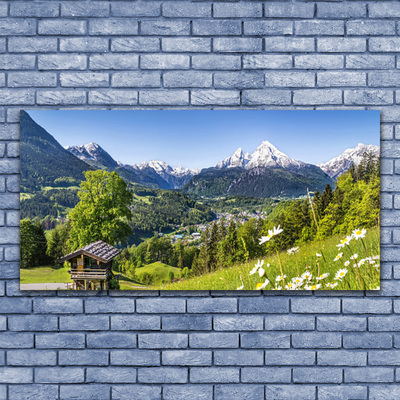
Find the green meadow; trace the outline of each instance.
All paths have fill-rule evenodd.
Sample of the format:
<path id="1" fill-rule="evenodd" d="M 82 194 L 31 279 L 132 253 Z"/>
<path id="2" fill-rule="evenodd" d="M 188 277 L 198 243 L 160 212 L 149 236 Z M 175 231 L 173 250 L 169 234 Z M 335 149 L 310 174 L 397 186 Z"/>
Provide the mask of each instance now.
<path id="1" fill-rule="evenodd" d="M 347 268 L 344 263 L 349 260 L 351 255 L 358 254 L 358 260 L 366 257 L 379 255 L 379 228 L 374 228 L 369 230 L 364 240 L 352 240 L 349 246 L 339 250 L 337 245 L 343 237 L 336 236 L 320 241 L 307 244 L 299 247 L 299 252 L 291 256 L 285 251 L 278 253 L 282 266 L 283 274 L 287 276 L 286 283 L 305 272 L 307 266 L 313 277 L 328 273 L 328 277 L 320 281 L 321 289 L 329 289 L 326 283 L 339 282 L 333 290 L 360 290 L 364 289 L 371 290 L 377 289 L 380 284 L 380 269 L 374 265 L 379 265 L 379 260 L 373 265 L 365 264 L 358 268 L 354 266 L 353 260 Z M 277 254 L 272 254 L 263 258 L 266 275 L 261 279 L 257 273 L 250 276 L 249 272 L 253 269 L 258 260 L 253 260 L 245 264 L 238 264 L 228 268 L 224 268 L 201 276 L 197 276 L 176 282 L 157 286 L 158 290 L 236 290 L 244 284 L 244 290 L 255 290 L 257 283 L 265 282 L 266 276 L 271 283 L 266 286 L 264 290 L 275 290 L 276 279 L 281 273 Z M 349 269 L 343 281 L 335 281 L 334 278 L 337 271 L 345 268 Z M 333 261 L 339 252 L 344 254 L 339 260 Z M 361 275 L 361 285 L 359 280 L 359 271 Z M 316 257 L 317 253 L 323 257 Z M 296 272 L 298 267 L 300 274 Z"/>

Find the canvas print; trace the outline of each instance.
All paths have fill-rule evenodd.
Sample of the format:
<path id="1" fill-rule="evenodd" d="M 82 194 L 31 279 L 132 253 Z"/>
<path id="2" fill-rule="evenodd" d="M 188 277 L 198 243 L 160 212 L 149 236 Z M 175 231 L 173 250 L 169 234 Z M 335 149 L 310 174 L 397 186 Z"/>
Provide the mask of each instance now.
<path id="1" fill-rule="evenodd" d="M 20 114 L 21 150 L 20 236 L 21 258 L 20 281 L 22 290 L 377 290 L 380 285 L 380 138 L 379 111 L 172 110 L 28 110 Z"/>

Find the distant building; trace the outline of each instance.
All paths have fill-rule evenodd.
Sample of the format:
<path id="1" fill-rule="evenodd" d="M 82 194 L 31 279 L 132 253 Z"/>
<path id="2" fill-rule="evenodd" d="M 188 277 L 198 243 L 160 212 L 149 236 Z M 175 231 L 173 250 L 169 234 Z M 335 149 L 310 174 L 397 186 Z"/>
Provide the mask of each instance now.
<path id="1" fill-rule="evenodd" d="M 74 283 L 74 288 L 78 290 L 105 290 L 109 289 L 109 282 L 113 275 L 112 270 L 112 261 L 121 251 L 102 241 L 97 241 L 81 248 L 59 259 L 60 264 L 66 261 L 71 264 L 71 269 L 67 272 L 69 272 Z"/>
<path id="2" fill-rule="evenodd" d="M 195 233 L 192 233 L 192 237 L 196 239 L 199 239 L 201 236 L 201 234 L 197 232 L 193 232 Z"/>
<path id="3" fill-rule="evenodd" d="M 177 239 L 178 240 L 183 238 L 183 235 L 177 234 L 175 235 L 175 239 Z"/>

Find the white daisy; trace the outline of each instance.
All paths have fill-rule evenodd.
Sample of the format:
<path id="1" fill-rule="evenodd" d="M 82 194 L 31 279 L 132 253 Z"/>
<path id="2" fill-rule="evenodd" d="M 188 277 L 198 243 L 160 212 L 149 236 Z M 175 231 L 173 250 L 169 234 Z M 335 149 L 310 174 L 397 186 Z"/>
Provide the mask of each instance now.
<path id="1" fill-rule="evenodd" d="M 280 225 L 278 225 L 278 228 L 274 227 L 273 230 L 268 230 L 268 235 L 266 236 L 262 236 L 259 240 L 259 244 L 261 245 L 264 243 L 269 241 L 272 237 L 281 233 L 282 231 L 283 233 L 283 229 L 280 228 Z"/>
<path id="2" fill-rule="evenodd" d="M 256 273 L 257 272 L 257 268 L 255 266 L 249 273 L 249 275 L 252 275 Z"/>
<path id="3" fill-rule="evenodd" d="M 248 273 L 251 275 L 255 274 L 257 271 L 261 269 L 264 263 L 264 260 L 257 260 L 259 261 L 255 264 L 254 268 Z M 264 272 L 265 274 L 265 269 Z"/>
<path id="4" fill-rule="evenodd" d="M 364 238 L 366 236 L 367 230 L 365 229 L 361 229 L 359 228 L 355 230 L 352 233 L 353 238 L 357 240 L 360 239 Z"/>
<path id="5" fill-rule="evenodd" d="M 256 287 L 257 290 L 261 290 L 265 288 L 269 283 L 270 282 L 267 278 L 264 283 L 258 283 Z"/>
<path id="6" fill-rule="evenodd" d="M 321 284 L 317 284 L 315 285 L 306 285 L 305 288 L 307 290 L 318 290 L 321 286 Z"/>
<path id="7" fill-rule="evenodd" d="M 343 253 L 338 253 L 334 260 L 335 261 L 339 260 L 341 257 L 342 259 Z"/>
<path id="8" fill-rule="evenodd" d="M 335 245 L 339 248 L 343 248 L 345 245 L 349 245 L 349 244 L 352 238 L 352 236 L 347 236 L 346 238 L 342 239 L 338 245 Z"/>
<path id="9" fill-rule="evenodd" d="M 358 258 L 358 254 L 357 253 L 353 254 L 350 258 L 352 260 L 356 260 Z"/>
<path id="10" fill-rule="evenodd" d="M 244 289 L 244 285 L 242 285 L 238 287 L 237 290 L 243 290 Z"/>
<path id="11" fill-rule="evenodd" d="M 329 275 L 329 273 L 325 273 L 323 274 L 319 275 L 321 276 L 316 277 L 316 281 L 317 280 L 319 281 L 324 279 L 328 277 Z"/>
<path id="12" fill-rule="evenodd" d="M 276 278 L 276 282 L 283 281 L 286 277 L 286 275 L 281 275 L 283 276 L 277 276 Z"/>
<path id="13" fill-rule="evenodd" d="M 348 260 L 344 262 L 344 264 L 346 267 L 350 265 L 350 261 Z"/>
<path id="14" fill-rule="evenodd" d="M 327 283 L 326 286 L 328 288 L 335 288 L 338 284 L 338 282 L 333 282 L 335 283 Z"/>
<path id="15" fill-rule="evenodd" d="M 335 276 L 335 280 L 342 280 L 346 275 L 348 271 L 345 267 L 344 269 L 339 269 L 336 274 Z"/>
<path id="16" fill-rule="evenodd" d="M 264 243 L 269 241 L 269 240 L 273 237 L 268 234 L 267 236 L 262 236 L 259 240 L 259 245 L 262 245 Z"/>
<path id="17" fill-rule="evenodd" d="M 287 250 L 287 253 L 290 255 L 295 254 L 297 251 L 298 253 L 299 247 L 294 247 L 292 248 Z"/>
<path id="18" fill-rule="evenodd" d="M 311 280 L 312 278 L 312 274 L 308 271 L 304 272 L 301 276 L 303 279 L 307 280 Z"/>
<path id="19" fill-rule="evenodd" d="M 304 281 L 304 278 L 300 277 L 296 277 L 292 278 L 292 283 L 296 285 L 301 286 Z"/>

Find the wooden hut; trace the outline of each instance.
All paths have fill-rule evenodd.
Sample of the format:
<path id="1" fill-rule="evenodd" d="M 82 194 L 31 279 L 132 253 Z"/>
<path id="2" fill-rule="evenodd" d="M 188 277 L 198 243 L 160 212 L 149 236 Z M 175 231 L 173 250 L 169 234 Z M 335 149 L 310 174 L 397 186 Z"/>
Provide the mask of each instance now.
<path id="1" fill-rule="evenodd" d="M 60 258 L 59 262 L 62 263 L 66 261 L 70 263 L 71 267 L 69 272 L 74 283 L 74 287 L 79 290 L 105 290 L 109 289 L 109 282 L 113 275 L 112 272 L 112 261 L 121 251 L 102 241 L 98 241 L 90 244 Z"/>

